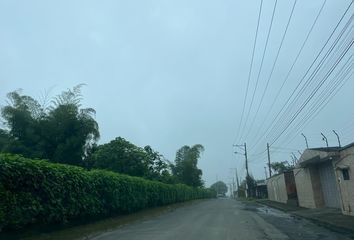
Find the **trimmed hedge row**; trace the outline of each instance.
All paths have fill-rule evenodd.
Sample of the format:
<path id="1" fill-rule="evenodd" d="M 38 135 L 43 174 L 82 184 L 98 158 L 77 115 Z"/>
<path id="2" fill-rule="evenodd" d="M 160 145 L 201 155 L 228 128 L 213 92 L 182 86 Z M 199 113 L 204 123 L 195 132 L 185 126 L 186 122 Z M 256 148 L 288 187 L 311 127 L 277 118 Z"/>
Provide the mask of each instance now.
<path id="1" fill-rule="evenodd" d="M 19 228 L 30 224 L 39 223 L 43 224 L 50 223 L 64 223 L 73 219 L 80 219 L 100 217 L 133 212 L 141 209 L 201 198 L 215 197 L 215 192 L 208 189 L 197 189 L 182 184 L 172 185 L 124 175 L 102 170 L 94 170 L 88 171 L 82 168 L 70 165 L 51 163 L 44 160 L 35 160 L 24 158 L 18 155 L 0 154 L 0 228 Z"/>

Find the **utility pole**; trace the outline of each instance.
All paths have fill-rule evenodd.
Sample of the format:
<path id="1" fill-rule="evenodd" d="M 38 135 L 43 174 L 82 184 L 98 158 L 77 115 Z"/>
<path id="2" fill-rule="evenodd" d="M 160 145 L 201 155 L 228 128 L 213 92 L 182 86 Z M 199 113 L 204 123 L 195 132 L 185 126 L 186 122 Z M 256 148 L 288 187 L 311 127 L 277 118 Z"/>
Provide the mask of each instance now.
<path id="1" fill-rule="evenodd" d="M 237 154 L 240 154 L 245 156 L 245 164 L 246 172 L 246 176 L 249 176 L 248 165 L 247 150 L 247 146 L 245 142 L 243 145 L 238 145 L 234 144 L 233 146 L 241 148 L 244 152 L 243 154 L 236 151 L 233 153 Z"/>
<path id="2" fill-rule="evenodd" d="M 337 137 L 339 147 L 341 147 L 340 139 L 339 136 L 335 130 L 332 130 L 333 132 Z"/>
<path id="3" fill-rule="evenodd" d="M 245 164 L 246 168 L 247 178 L 249 176 L 248 165 L 247 151 L 247 147 L 245 142 L 244 145 L 245 156 L 246 166 Z"/>
<path id="4" fill-rule="evenodd" d="M 306 136 L 302 133 L 300 134 L 304 137 L 306 144 L 306 148 L 308 149 L 309 148 L 308 143 Z"/>
<path id="5" fill-rule="evenodd" d="M 322 132 L 321 134 L 323 138 L 321 139 L 324 140 L 326 143 L 327 149 L 329 147 L 327 138 L 326 137 Z"/>
<path id="6" fill-rule="evenodd" d="M 268 158 L 268 162 L 269 176 L 270 178 L 272 176 L 271 169 L 270 156 L 269 143 L 267 143 L 267 148 Z"/>
<path id="7" fill-rule="evenodd" d="M 239 190 L 239 181 L 237 168 L 235 169 L 236 173 L 236 180 L 237 186 L 237 190 Z"/>
<path id="8" fill-rule="evenodd" d="M 235 184 L 235 180 L 233 177 L 232 188 L 232 194 L 233 198 L 235 198 L 235 194 L 234 196 L 236 189 Z"/>
<path id="9" fill-rule="evenodd" d="M 265 166 L 264 165 L 265 175 L 265 179 L 267 179 L 267 170 Z"/>
<path id="10" fill-rule="evenodd" d="M 234 145 L 232 146 L 238 147 L 244 150 L 244 154 L 241 154 L 245 156 L 245 160 L 246 174 L 246 197 L 250 196 L 249 195 L 249 191 L 247 181 L 249 177 L 248 161 L 247 152 L 247 146 L 245 142 L 243 145 Z M 236 151 L 235 154 L 240 154 L 240 153 Z"/>

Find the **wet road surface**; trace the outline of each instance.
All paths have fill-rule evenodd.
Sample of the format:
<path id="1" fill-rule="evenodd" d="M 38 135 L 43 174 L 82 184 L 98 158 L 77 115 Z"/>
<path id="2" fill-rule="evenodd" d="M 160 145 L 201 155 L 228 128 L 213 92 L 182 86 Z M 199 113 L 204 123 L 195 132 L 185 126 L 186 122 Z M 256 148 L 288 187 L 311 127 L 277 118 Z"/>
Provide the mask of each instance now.
<path id="1" fill-rule="evenodd" d="M 230 199 L 214 199 L 205 201 L 179 208 L 172 212 L 165 213 L 159 216 L 149 219 L 119 227 L 117 229 L 106 232 L 91 238 L 95 240 L 138 240 L 142 239 L 147 240 L 197 240 L 201 239 L 206 240 L 256 240 L 260 239 L 273 240 L 293 239 L 320 240 L 341 240 L 354 239 L 349 236 L 337 233 L 316 225 L 306 220 L 294 217 L 286 213 L 273 209 L 267 207 L 254 204 L 247 204 Z"/>

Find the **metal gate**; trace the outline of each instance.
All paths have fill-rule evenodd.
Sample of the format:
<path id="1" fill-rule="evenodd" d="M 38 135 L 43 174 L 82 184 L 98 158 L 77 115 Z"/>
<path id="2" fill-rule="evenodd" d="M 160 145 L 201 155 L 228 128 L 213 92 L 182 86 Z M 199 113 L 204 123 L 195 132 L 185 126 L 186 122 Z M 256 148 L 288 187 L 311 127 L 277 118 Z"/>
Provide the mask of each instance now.
<path id="1" fill-rule="evenodd" d="M 327 207 L 340 208 L 340 199 L 339 192 L 337 188 L 336 179 L 333 167 L 331 162 L 323 164 L 321 164 L 319 169 L 322 191 L 324 199 L 325 205 Z"/>

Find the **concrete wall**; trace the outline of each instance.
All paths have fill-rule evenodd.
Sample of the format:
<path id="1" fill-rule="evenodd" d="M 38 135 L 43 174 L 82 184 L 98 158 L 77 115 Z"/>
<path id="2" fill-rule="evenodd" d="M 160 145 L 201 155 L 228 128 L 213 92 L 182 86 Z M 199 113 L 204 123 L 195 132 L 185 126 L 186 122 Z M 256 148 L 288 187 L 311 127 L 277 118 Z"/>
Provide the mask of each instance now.
<path id="1" fill-rule="evenodd" d="M 284 173 L 286 188 L 287 188 L 287 192 L 288 198 L 296 198 L 297 200 L 297 193 L 295 180 L 294 173 L 293 171 L 289 171 Z"/>
<path id="2" fill-rule="evenodd" d="M 320 208 L 325 206 L 325 203 L 322 191 L 321 181 L 320 176 L 319 169 L 321 165 L 314 165 L 316 166 L 309 167 L 309 169 L 312 185 L 312 189 L 315 206 L 316 208 Z"/>
<path id="3" fill-rule="evenodd" d="M 340 155 L 341 159 L 335 163 L 337 181 L 339 190 L 341 195 L 341 199 L 342 209 L 343 214 L 350 215 L 354 216 L 354 147 L 352 147 L 341 151 Z M 346 169 L 344 168 L 348 169 L 350 179 L 348 180 L 344 180 L 343 177 L 342 169 Z"/>
<path id="4" fill-rule="evenodd" d="M 274 201 L 285 203 L 287 203 L 288 199 L 287 190 L 285 182 L 284 174 L 280 174 L 272 177 L 268 179 L 267 180 L 268 199 Z"/>
<path id="5" fill-rule="evenodd" d="M 297 168 L 295 169 L 294 170 L 295 180 L 296 184 L 299 206 L 309 208 L 316 208 L 316 204 L 314 198 L 313 186 L 312 185 L 310 170 L 309 168 Z"/>

